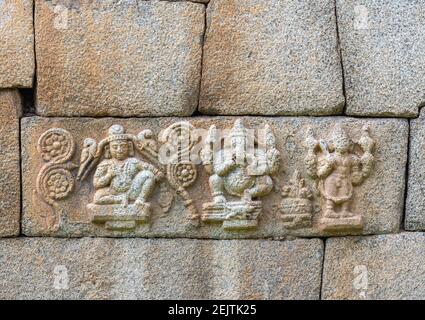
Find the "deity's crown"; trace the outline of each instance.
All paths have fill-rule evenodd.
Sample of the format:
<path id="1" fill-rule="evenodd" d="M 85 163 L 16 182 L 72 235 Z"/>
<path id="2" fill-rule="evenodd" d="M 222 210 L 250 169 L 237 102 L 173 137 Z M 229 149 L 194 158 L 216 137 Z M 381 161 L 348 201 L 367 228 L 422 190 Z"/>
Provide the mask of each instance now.
<path id="1" fill-rule="evenodd" d="M 113 125 L 109 128 L 108 133 L 109 134 L 107 140 L 108 143 L 113 141 L 122 140 L 132 140 L 132 136 L 128 134 L 125 133 L 125 130 L 123 126 L 121 125 Z"/>
<path id="2" fill-rule="evenodd" d="M 334 127 L 331 139 L 332 143 L 335 147 L 349 147 L 351 144 L 351 140 L 345 131 L 341 126 L 341 125 L 338 124 Z"/>
<path id="3" fill-rule="evenodd" d="M 243 124 L 241 119 L 237 119 L 239 120 L 236 120 L 232 129 L 231 128 L 230 137 L 233 141 L 233 138 L 247 138 L 248 134 L 247 135 L 247 131 Z"/>

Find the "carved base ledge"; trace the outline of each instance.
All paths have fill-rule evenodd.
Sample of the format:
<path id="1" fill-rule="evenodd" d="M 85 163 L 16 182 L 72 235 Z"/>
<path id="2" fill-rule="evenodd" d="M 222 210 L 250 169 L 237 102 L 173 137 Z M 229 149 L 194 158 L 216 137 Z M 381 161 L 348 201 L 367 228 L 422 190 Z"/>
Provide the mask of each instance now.
<path id="1" fill-rule="evenodd" d="M 223 229 L 228 230 L 240 230 L 256 228 L 258 224 L 257 220 L 262 210 L 262 205 L 261 201 L 253 201 L 249 202 L 239 201 L 237 202 L 213 203 L 207 203 L 203 205 L 203 210 L 202 221 L 207 222 L 223 222 Z"/>
<path id="2" fill-rule="evenodd" d="M 311 227 L 312 223 L 312 218 L 311 214 L 285 214 L 281 216 L 281 219 L 285 228 L 290 229 L 306 228 Z"/>
<path id="3" fill-rule="evenodd" d="M 322 217 L 319 221 L 320 229 L 325 232 L 334 232 L 357 231 L 361 231 L 363 228 L 363 221 L 362 216 L 359 215 L 351 217 L 331 218 Z"/>
<path id="4" fill-rule="evenodd" d="M 306 228 L 311 227 L 312 223 L 312 212 L 313 208 L 310 200 L 306 199 L 288 198 L 290 199 L 284 199 L 281 204 L 281 220 L 286 229 L 291 229 Z"/>
<path id="5" fill-rule="evenodd" d="M 90 204 L 86 206 L 91 215 L 91 219 L 92 223 L 105 224 L 105 229 L 117 231 L 130 230 L 136 229 L 139 224 L 143 224 L 149 222 L 150 212 L 150 206 L 149 202 L 144 204 L 131 204 L 125 207 L 122 205 L 102 205 Z"/>

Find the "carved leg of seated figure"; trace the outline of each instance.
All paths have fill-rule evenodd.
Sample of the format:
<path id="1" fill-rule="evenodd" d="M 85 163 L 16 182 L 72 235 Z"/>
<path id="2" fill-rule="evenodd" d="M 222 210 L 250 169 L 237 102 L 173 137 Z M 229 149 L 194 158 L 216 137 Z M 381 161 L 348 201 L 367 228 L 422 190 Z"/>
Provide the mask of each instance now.
<path id="1" fill-rule="evenodd" d="M 137 204 L 142 203 L 146 203 L 149 196 L 153 193 L 155 185 L 155 178 L 154 174 L 149 171 L 144 170 L 138 173 L 133 180 L 132 184 L 128 192 L 128 196 L 129 200 L 133 201 Z"/>
<path id="2" fill-rule="evenodd" d="M 223 178 L 222 178 L 216 174 L 215 174 L 211 176 L 210 175 L 209 182 L 210 188 L 212 193 L 213 199 L 215 203 L 222 203 L 226 202 L 226 199 L 224 195 L 224 185 Z"/>
<path id="3" fill-rule="evenodd" d="M 108 188 L 105 188 L 97 190 L 94 196 L 94 203 L 98 205 L 108 205 L 119 204 L 123 204 L 125 205 L 127 201 L 127 196 L 125 195 L 111 195 L 110 189 Z"/>
<path id="4" fill-rule="evenodd" d="M 273 187 L 273 182 L 270 176 L 263 176 L 261 177 L 257 177 L 255 183 L 253 187 L 246 190 L 245 191 L 243 196 L 243 200 L 248 202 L 252 201 L 252 198 L 255 198 L 260 197 L 266 195 L 272 191 Z"/>

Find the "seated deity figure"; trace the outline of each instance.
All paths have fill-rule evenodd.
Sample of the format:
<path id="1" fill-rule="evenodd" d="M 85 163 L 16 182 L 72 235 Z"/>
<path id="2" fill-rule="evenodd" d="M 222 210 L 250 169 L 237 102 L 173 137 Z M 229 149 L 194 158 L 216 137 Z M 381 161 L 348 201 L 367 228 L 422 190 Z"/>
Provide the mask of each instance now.
<path id="1" fill-rule="evenodd" d="M 203 164 L 210 175 L 209 184 L 213 199 L 212 203 L 204 204 L 204 221 L 225 221 L 224 228 L 242 228 L 256 225 L 258 216 L 262 208 L 260 198 L 271 192 L 273 188 L 273 181 L 271 177 L 278 169 L 280 159 L 279 153 L 275 148 L 275 139 L 270 127 L 266 127 L 266 146 L 249 151 L 247 148 L 249 140 L 247 131 L 241 120 L 237 120 L 234 125 L 229 135 L 230 147 L 221 148 L 217 151 L 214 146 L 218 144 L 221 140 L 217 138 L 214 127 L 210 128 L 210 132 L 205 146 L 202 151 Z M 227 200 L 226 194 L 241 199 L 233 202 Z"/>
<path id="2" fill-rule="evenodd" d="M 120 125 L 113 125 L 109 130 L 109 136 L 98 144 L 97 155 L 93 158 L 100 158 L 99 152 L 104 158 L 97 166 L 93 180 L 93 185 L 96 190 L 94 196 L 93 203 L 88 206 L 96 215 L 95 219 L 100 220 L 114 219 L 114 215 L 125 219 L 125 215 L 133 217 L 139 215 L 145 216 L 149 214 L 150 205 L 148 200 L 155 188 L 156 182 L 162 179 L 162 173 L 152 165 L 135 157 L 135 145 L 137 137 L 125 133 L 124 128 Z"/>
<path id="3" fill-rule="evenodd" d="M 130 202 L 134 202 L 136 205 L 145 204 L 155 188 L 155 173 L 159 173 L 155 167 L 145 162 L 134 157 L 134 147 L 133 142 L 129 136 L 125 134 L 122 126 L 116 125 L 111 127 L 105 148 L 104 159 L 98 166 L 94 175 L 93 184 L 96 190 L 94 198 L 94 203 L 99 205 L 118 204 L 122 204 L 125 208 Z"/>

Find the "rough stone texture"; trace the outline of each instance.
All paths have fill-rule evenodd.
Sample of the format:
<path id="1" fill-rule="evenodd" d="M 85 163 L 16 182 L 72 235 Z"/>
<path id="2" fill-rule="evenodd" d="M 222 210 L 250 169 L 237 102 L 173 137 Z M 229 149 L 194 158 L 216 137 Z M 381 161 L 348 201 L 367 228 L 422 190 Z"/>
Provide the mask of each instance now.
<path id="1" fill-rule="evenodd" d="M 289 241 L 229 241 L 138 239 L 100 239 L 87 238 L 74 240 L 66 239 L 40 239 L 14 239 L 0 240 L 0 299 L 7 299 L 319 299 L 323 251 L 322 241 L 317 239 Z"/>
<path id="2" fill-rule="evenodd" d="M 418 109 L 425 101 L 425 27 L 423 23 L 425 16 L 425 8 L 422 0 L 402 0 L 398 1 L 388 0 L 363 0 L 359 1 L 343 0 L 337 0 L 337 12 L 343 62 L 345 74 L 345 84 L 347 100 L 346 112 L 350 115 L 399 116 L 411 117 L 418 114 Z"/>
<path id="3" fill-rule="evenodd" d="M 353 212 L 362 214 L 365 226 L 362 234 L 392 233 L 399 230 L 402 217 L 404 199 L 405 171 L 407 154 L 408 120 L 384 119 L 356 119 L 340 117 L 312 118 L 261 118 L 247 117 L 242 119 L 247 128 L 263 128 L 267 123 L 275 133 L 277 146 L 282 158 L 279 172 L 274 176 L 275 188 L 270 194 L 263 198 L 263 211 L 257 230 L 231 231 L 223 230 L 220 224 L 202 224 L 198 226 L 188 218 L 189 214 L 180 197 L 176 196 L 169 212 L 163 213 L 159 205 L 163 193 L 157 186 L 151 200 L 153 206 L 150 226 L 134 232 L 114 233 L 91 223 L 86 205 L 93 201 L 92 173 L 87 181 L 76 183 L 74 192 L 67 198 L 58 202 L 55 208 L 44 203 L 36 192 L 37 176 L 45 164 L 37 150 L 37 141 L 42 134 L 52 128 L 61 128 L 70 132 L 77 146 L 71 162 L 78 165 L 83 141 L 89 137 L 99 141 L 107 136 L 107 129 L 114 124 L 121 124 L 126 128 L 128 133 L 136 134 L 144 129 L 152 129 L 155 136 L 172 124 L 183 119 L 175 118 L 112 119 L 111 118 L 97 119 L 84 118 L 75 119 L 30 117 L 22 119 L 23 203 L 23 233 L 29 236 L 49 235 L 62 236 L 123 236 L 213 238 L 252 238 L 294 236 L 310 236 L 325 235 L 316 227 L 319 216 L 319 202 L 316 195 L 313 222 L 313 228 L 305 228 L 290 230 L 284 227 L 276 210 L 282 201 L 280 189 L 287 185 L 295 170 L 299 170 L 306 179 L 308 187 L 314 190 L 315 182 L 305 176 L 305 164 L 306 150 L 304 145 L 307 129 L 312 128 L 317 138 L 326 139 L 332 131 L 334 124 L 341 124 L 347 131 L 352 139 L 357 141 L 361 137 L 363 125 L 369 125 L 372 138 L 376 141 L 375 164 L 370 176 L 362 185 L 355 187 L 353 202 L 350 207 Z M 203 204 L 211 201 L 211 194 L 208 185 L 208 175 L 203 166 L 199 166 L 197 179 L 194 185 L 187 190 L 200 214 Z M 196 128 L 208 129 L 213 123 L 220 129 L 230 129 L 237 117 L 194 117 L 187 120 Z M 360 234 L 350 231 L 345 234 Z M 60 225 L 51 222 L 62 221 Z M 73 170 L 74 177 L 78 170 Z"/>
<path id="4" fill-rule="evenodd" d="M 327 240 L 326 249 L 322 295 L 323 299 L 425 299 L 425 292 L 423 284 L 425 280 L 425 235 L 421 233 L 402 233 L 395 235 L 375 236 L 362 238 L 358 237 L 333 239 Z"/>
<path id="5" fill-rule="evenodd" d="M 32 87 L 33 81 L 35 64 L 34 59 L 34 42 L 33 19 L 33 0 L 0 0 L 0 88 Z"/>
<path id="6" fill-rule="evenodd" d="M 17 90 L 0 90 L 0 111 L 2 123 L 0 130 L 0 223 L 0 237 L 9 236 L 14 236 L 19 233 L 20 225 L 20 209 L 21 205 L 20 186 L 20 164 L 19 129 L 19 118 L 21 111 L 21 100 Z"/>
<path id="7" fill-rule="evenodd" d="M 49 0 L 37 1 L 35 17 L 37 64 L 37 113 L 44 116 L 114 116 L 191 115 L 197 106 L 199 92 L 205 5 L 192 2 L 140 1 L 94 1 L 85 0 L 68 1 L 58 4 Z"/>
<path id="8" fill-rule="evenodd" d="M 243 114 L 284 115 L 325 115 L 342 113 L 344 103 L 341 62 L 337 45 L 337 38 L 334 0 L 308 1 L 282 0 L 211 0 L 207 10 L 207 29 L 204 50 L 204 57 L 200 107 L 201 113 L 230 115 Z"/>
<path id="9" fill-rule="evenodd" d="M 406 207 L 405 230 L 425 230 L 425 196 L 424 192 L 425 178 L 424 170 L 425 164 L 425 110 L 422 109 L 419 118 L 410 121 L 410 137 L 409 168 Z"/>

